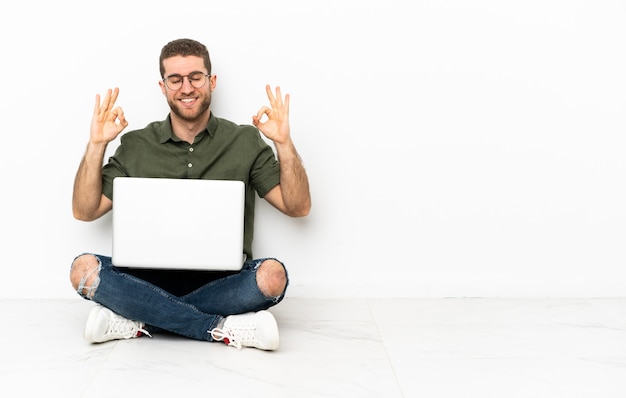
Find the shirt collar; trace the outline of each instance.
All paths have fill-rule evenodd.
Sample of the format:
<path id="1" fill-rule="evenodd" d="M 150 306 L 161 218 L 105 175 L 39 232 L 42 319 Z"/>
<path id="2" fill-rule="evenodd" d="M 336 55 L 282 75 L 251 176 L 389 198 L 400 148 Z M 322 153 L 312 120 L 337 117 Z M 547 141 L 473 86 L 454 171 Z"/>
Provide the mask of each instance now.
<path id="1" fill-rule="evenodd" d="M 166 120 L 162 123 L 158 133 L 160 143 L 164 143 L 170 140 L 177 142 L 182 141 L 173 132 L 171 124 L 171 115 L 168 114 Z M 216 119 L 211 111 L 210 115 L 209 122 L 204 130 L 199 133 L 199 135 L 206 134 L 213 138 L 217 129 L 218 125 L 217 117 Z"/>

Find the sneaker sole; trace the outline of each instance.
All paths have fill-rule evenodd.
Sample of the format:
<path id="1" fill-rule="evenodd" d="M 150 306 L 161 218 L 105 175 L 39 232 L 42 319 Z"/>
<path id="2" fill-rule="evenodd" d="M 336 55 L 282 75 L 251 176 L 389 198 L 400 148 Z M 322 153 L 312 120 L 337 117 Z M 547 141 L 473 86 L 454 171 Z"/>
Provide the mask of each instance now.
<path id="1" fill-rule="evenodd" d="M 262 310 L 257 313 L 256 316 L 265 319 L 257 324 L 267 324 L 271 325 L 271 330 L 277 331 L 278 329 L 277 323 L 272 313 L 266 310 Z M 264 350 L 274 350 L 278 348 L 280 343 L 279 335 L 280 334 L 276 332 L 274 338 L 269 341 L 264 345 L 257 345 L 256 349 L 257 348 Z"/>
<path id="2" fill-rule="evenodd" d="M 98 343 L 101 341 L 95 341 L 94 334 L 100 313 L 104 310 L 107 310 L 103 307 L 99 306 L 93 308 L 89 314 L 85 327 L 83 335 L 84 339 L 88 342 L 93 343 Z"/>

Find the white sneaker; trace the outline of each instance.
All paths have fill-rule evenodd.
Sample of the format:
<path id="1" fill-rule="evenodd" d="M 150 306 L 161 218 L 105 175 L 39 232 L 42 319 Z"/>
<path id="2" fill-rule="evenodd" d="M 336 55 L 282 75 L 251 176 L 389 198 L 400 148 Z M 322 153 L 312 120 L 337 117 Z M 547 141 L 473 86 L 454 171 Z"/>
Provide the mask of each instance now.
<path id="1" fill-rule="evenodd" d="M 240 349 L 244 346 L 248 347 L 252 347 L 264 350 L 275 350 L 279 345 L 279 336 L 277 324 L 274 317 L 269 311 L 264 310 L 257 312 L 253 312 L 237 315 L 233 315 L 226 317 L 224 324 L 222 328 L 216 328 L 210 331 L 212 338 L 216 341 L 223 341 L 230 346 L 234 346 Z"/>
<path id="2" fill-rule="evenodd" d="M 100 305 L 98 305 L 91 310 L 84 331 L 84 336 L 85 340 L 91 343 L 99 343 L 119 339 L 128 339 L 138 337 L 144 334 L 151 336 L 147 331 L 143 329 L 145 325 L 142 323 L 126 319 L 115 313 L 109 309 Z"/>

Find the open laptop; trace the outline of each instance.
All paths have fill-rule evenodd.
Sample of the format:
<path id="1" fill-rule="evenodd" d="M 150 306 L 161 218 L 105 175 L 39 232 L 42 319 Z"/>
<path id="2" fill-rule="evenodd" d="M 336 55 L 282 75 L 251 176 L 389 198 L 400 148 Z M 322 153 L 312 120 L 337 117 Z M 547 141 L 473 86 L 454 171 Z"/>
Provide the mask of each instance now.
<path id="1" fill-rule="evenodd" d="M 240 270 L 245 259 L 243 251 L 244 205 L 245 198 L 244 183 L 240 181 L 127 177 L 118 177 L 113 180 L 112 259 L 115 266 L 138 268 L 198 270 Z"/>

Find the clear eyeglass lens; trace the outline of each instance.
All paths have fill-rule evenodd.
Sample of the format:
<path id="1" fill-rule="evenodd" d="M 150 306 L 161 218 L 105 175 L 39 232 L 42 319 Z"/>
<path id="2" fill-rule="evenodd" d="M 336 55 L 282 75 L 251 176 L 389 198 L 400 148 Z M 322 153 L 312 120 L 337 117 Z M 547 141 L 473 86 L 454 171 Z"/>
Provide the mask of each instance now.
<path id="1" fill-rule="evenodd" d="M 190 83 L 194 88 L 200 88 L 204 86 L 207 79 L 207 75 L 201 72 L 195 72 L 185 76 L 177 75 L 173 75 L 166 78 L 167 85 L 170 89 L 175 91 L 180 89 L 182 86 L 186 76 Z"/>

